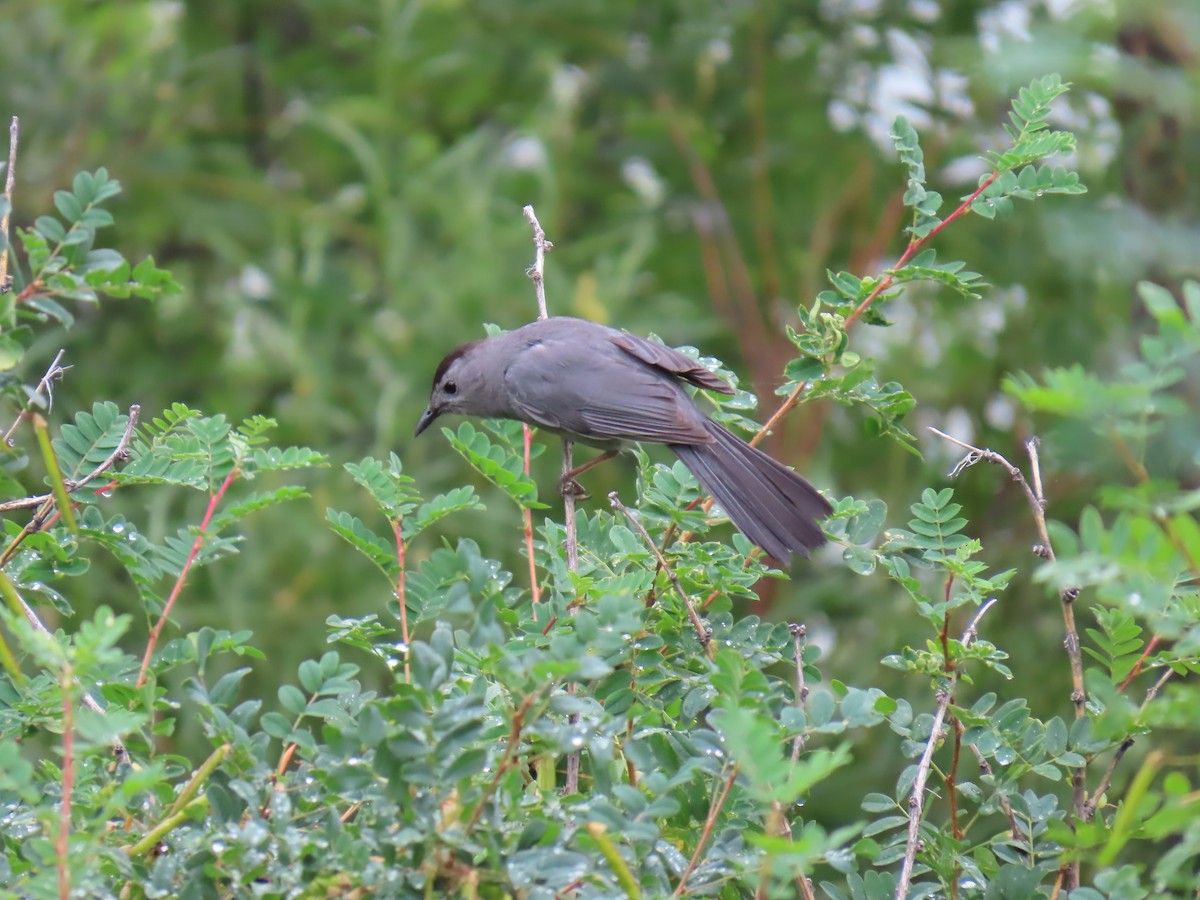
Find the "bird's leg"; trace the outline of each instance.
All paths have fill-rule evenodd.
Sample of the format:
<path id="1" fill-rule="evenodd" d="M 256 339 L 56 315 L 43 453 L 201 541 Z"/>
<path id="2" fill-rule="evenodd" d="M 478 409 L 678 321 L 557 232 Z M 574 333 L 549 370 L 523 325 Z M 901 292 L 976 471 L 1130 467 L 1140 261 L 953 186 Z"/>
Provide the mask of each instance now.
<path id="1" fill-rule="evenodd" d="M 618 450 L 609 450 L 574 468 L 560 478 L 560 492 L 564 494 L 569 492 L 579 499 L 586 499 L 588 494 L 581 484 L 576 480 L 577 476 L 610 459 L 617 455 Z"/>

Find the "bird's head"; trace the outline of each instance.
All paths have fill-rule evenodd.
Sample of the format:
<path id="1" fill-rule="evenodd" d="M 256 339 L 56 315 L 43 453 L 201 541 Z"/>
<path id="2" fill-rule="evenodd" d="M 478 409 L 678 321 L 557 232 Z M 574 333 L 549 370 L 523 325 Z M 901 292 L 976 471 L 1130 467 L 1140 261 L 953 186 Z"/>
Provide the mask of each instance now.
<path id="1" fill-rule="evenodd" d="M 480 351 L 486 339 L 463 344 L 445 356 L 436 369 L 427 408 L 421 416 L 415 434 L 419 435 L 442 414 L 485 415 L 484 400 L 492 393 L 490 379 L 500 377 L 501 373 L 489 372 Z"/>

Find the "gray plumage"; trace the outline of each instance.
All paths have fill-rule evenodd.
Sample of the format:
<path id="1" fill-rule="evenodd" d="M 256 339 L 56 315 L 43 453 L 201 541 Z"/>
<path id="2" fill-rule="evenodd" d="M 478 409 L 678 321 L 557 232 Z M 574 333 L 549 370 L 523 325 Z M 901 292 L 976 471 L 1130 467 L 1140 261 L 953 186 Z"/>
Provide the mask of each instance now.
<path id="1" fill-rule="evenodd" d="M 464 345 L 447 354 L 436 371 L 429 403 L 415 430 L 418 435 L 443 413 L 514 419 L 608 451 L 630 441 L 665 444 L 678 456 L 747 538 L 781 561 L 789 561 L 793 553 L 805 555 L 826 540 L 817 522 L 832 510 L 827 501 L 802 477 L 745 442 L 705 415 L 686 392 L 680 381 L 728 395 L 734 390 L 709 370 L 675 350 L 602 325 L 570 317 L 554 317 Z"/>

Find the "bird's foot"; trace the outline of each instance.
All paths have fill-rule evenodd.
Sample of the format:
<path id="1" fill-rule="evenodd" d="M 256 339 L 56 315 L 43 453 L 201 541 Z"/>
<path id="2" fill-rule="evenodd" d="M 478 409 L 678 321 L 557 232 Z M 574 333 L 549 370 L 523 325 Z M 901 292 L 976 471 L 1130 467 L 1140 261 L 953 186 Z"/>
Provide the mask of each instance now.
<path id="1" fill-rule="evenodd" d="M 559 479 L 559 493 L 565 497 L 569 495 L 575 499 L 580 501 L 587 500 L 590 496 L 585 488 L 570 474 Z"/>

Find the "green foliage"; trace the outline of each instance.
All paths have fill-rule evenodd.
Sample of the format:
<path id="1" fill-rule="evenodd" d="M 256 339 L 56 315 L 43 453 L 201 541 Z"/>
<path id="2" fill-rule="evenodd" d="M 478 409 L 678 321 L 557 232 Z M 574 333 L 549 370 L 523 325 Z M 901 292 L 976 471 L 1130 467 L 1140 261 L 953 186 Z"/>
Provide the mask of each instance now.
<path id="1" fill-rule="evenodd" d="M 878 497 L 840 497 L 826 526 L 844 561 L 837 588 L 849 597 L 878 582 L 890 604 L 874 620 L 897 627 L 881 665 L 902 679 L 889 694 L 869 656 L 839 672 L 799 625 L 745 613 L 771 569 L 740 536 L 722 542 L 690 472 L 637 454 L 638 503 L 631 503 L 671 570 L 624 518 L 590 506 L 576 512 L 580 564 L 567 566 L 563 526 L 551 516 L 537 525 L 531 567 L 542 597 L 475 538 L 435 539 L 449 516 L 480 523 L 481 501 L 469 485 L 428 496 L 397 453 L 343 466 L 385 532 L 354 511 L 328 508 L 327 526 L 370 564 L 387 613 L 330 615 L 325 652 L 286 668 L 285 681 L 264 697 L 252 691 L 254 666 L 275 665 L 245 629 L 186 628 L 188 574 L 234 554 L 250 513 L 308 496 L 306 487 L 280 480 L 327 464 L 319 451 L 270 443 L 275 420 L 208 415 L 177 402 L 136 428 L 115 403 L 97 402 L 58 429 L 51 455 L 80 511 L 78 533 L 53 516 L 55 498 L 35 497 L 33 525 L 5 521 L 0 698 L 0 894 L 165 896 L 795 896 L 809 877 L 831 898 L 964 897 L 1134 896 L 1189 889 L 1199 839 L 1189 767 L 1155 749 L 1117 787 L 1111 771 L 1143 736 L 1200 732 L 1192 684 L 1198 666 L 1200 497 L 1145 462 L 1191 413 L 1183 389 L 1200 343 L 1200 287 L 1187 285 L 1182 306 L 1163 289 L 1142 289 L 1156 328 L 1116 386 L 1080 367 L 1012 378 L 1009 391 L 1035 413 L 1075 418 L 1112 446 L 1138 483 L 1108 485 L 1072 528 L 1053 522 L 1031 587 L 1012 570 L 995 571 L 957 492 L 941 485 L 921 490 L 904 527 L 889 525 L 888 504 Z M 911 448 L 912 391 L 874 379 L 880 361 L 850 347 L 855 320 L 884 324 L 876 308 L 901 296 L 896 286 L 929 281 L 976 303 L 987 286 L 960 262 L 939 262 L 923 242 L 977 204 L 1072 190 L 1072 176 L 1030 166 L 1073 147 L 1071 135 L 1047 130 L 1048 104 L 1066 89 L 1054 76 L 1023 89 L 1013 105 L 1010 149 L 988 156 L 996 176 L 974 202 L 942 220 L 915 130 L 901 118 L 893 134 L 907 177 L 910 247 L 896 266 L 874 276 L 830 273 L 832 288 L 800 311 L 781 393 L 805 404 L 827 399 L 867 414 L 875 432 Z M 1045 594 L 1085 621 L 1085 695 L 1071 701 L 1065 672 L 1055 708 L 1044 712 L 1010 653 L 987 635 L 1007 606 Z M 54 199 L 67 223 L 40 219 L 24 243 L 33 279 L 70 297 L 97 228 L 109 223 L 98 204 L 116 190 L 102 170 Z M 523 511 L 541 508 L 517 423 L 464 424 L 443 433 L 457 453 Z M 174 615 L 186 631 L 163 645 L 142 637 L 136 617 L 76 600 L 98 567 L 94 549 L 124 572 L 148 627 Z M 889 749 L 886 793 L 849 777 L 850 768 L 879 748 Z M 115 296 L 171 283 L 152 267 L 103 284 Z M 748 426 L 753 394 L 717 400 L 717 416 L 735 428 Z M 309 119 L 358 150 L 374 179 L 386 176 L 356 136 L 316 113 Z M 38 595 L 61 617 L 56 631 L 36 627 L 22 602 Z M 168 744 L 188 722 L 200 731 L 198 745 Z M 832 795 L 843 810 L 833 825 L 816 810 Z M 110 505 L 131 493 L 150 499 L 123 513 Z M 1150 687 L 1139 704 L 1128 687 Z"/>
<path id="2" fill-rule="evenodd" d="M 19 231 L 27 268 L 16 267 L 13 282 L 17 292 L 5 297 L 0 313 L 4 333 L 0 333 L 0 369 L 7 370 L 18 366 L 33 332 L 17 322 L 54 323 L 70 328 L 75 317 L 60 301 L 72 300 L 96 303 L 100 297 L 153 299 L 179 290 L 179 285 L 149 257 L 133 267 L 117 250 L 96 246 L 97 230 L 113 225 L 112 215 L 102 204 L 119 194 L 122 186 L 102 168 L 93 173 L 81 172 L 76 175 L 71 190 L 56 190 L 53 201 L 61 219 L 51 215 L 38 216 L 32 228 Z"/>

